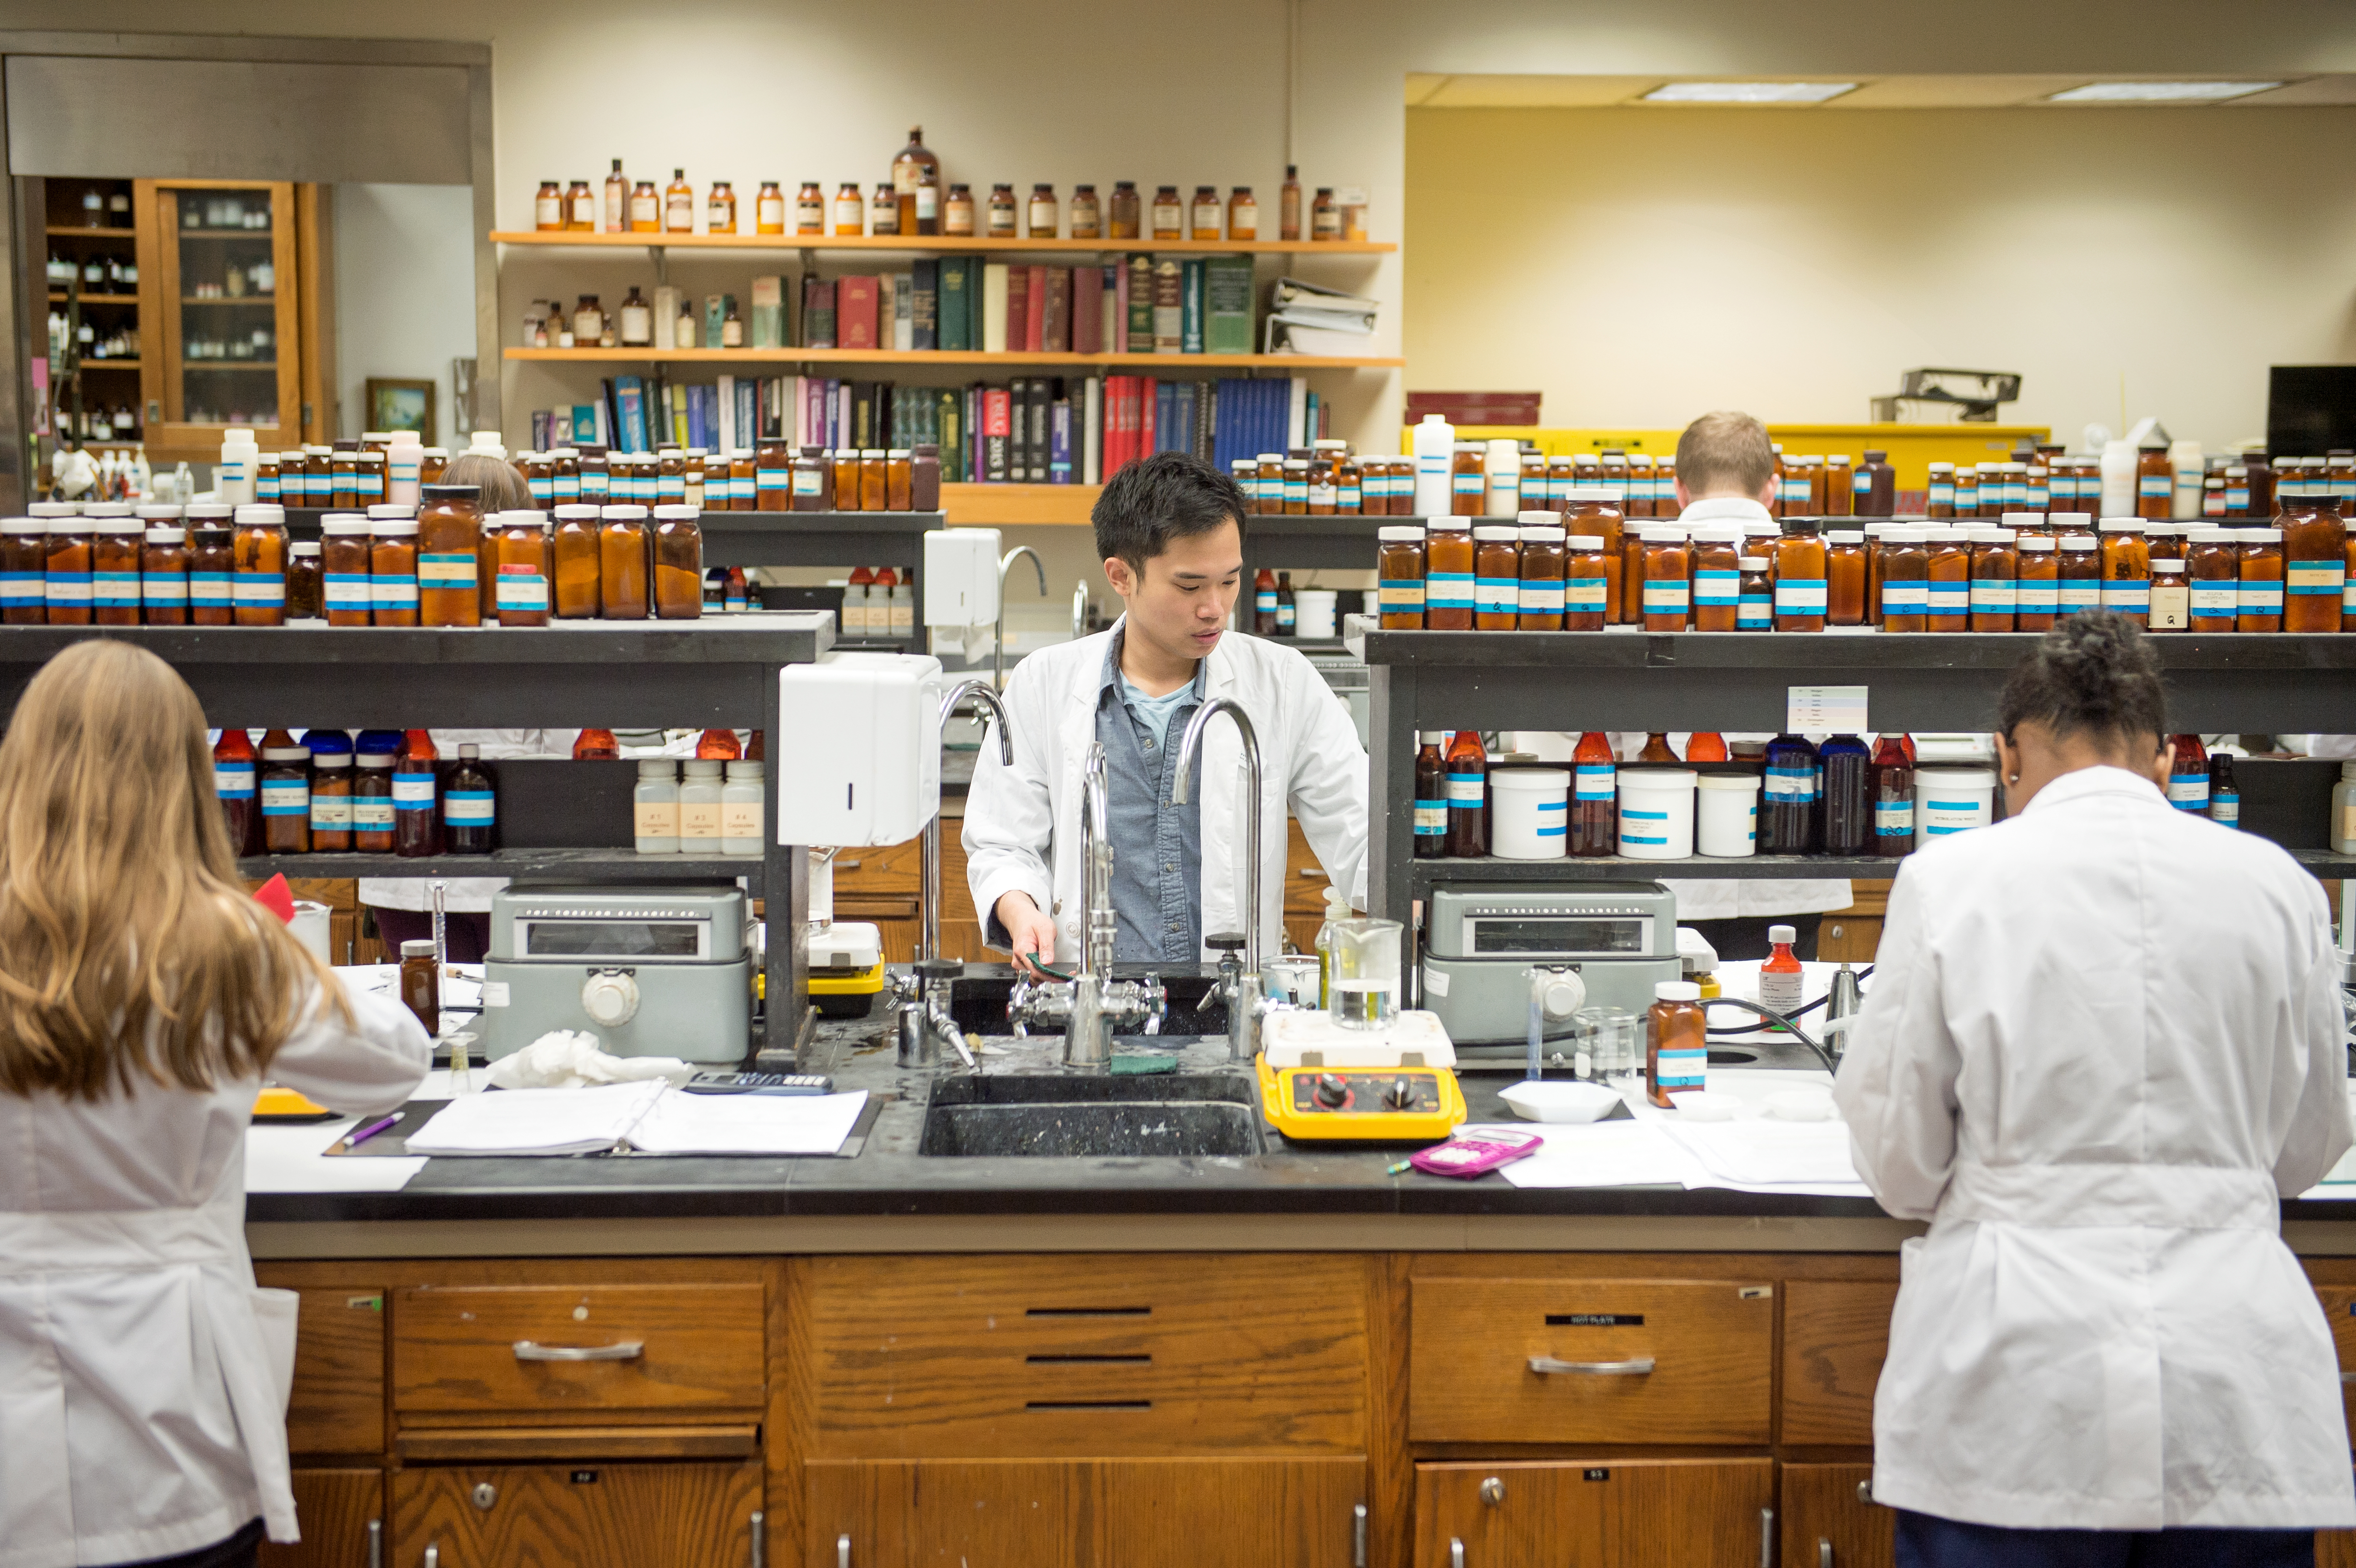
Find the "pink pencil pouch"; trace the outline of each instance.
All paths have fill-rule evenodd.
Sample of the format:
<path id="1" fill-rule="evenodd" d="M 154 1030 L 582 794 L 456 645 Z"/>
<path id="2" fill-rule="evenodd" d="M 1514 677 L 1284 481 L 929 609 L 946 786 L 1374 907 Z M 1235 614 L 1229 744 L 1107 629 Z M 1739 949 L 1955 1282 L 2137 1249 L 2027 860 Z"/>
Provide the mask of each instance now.
<path id="1" fill-rule="evenodd" d="M 1408 1161 L 1414 1168 L 1435 1176 L 1473 1178 L 1532 1154 L 1543 1144 L 1543 1136 L 1534 1134 L 1493 1136 L 1477 1138 L 1456 1138 L 1416 1151 Z"/>

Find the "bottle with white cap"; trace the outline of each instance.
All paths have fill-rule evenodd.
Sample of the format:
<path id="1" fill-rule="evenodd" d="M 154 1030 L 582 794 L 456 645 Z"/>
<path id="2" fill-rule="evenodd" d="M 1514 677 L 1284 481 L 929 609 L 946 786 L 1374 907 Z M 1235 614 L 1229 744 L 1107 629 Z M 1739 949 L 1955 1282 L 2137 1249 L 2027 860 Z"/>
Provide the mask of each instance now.
<path id="1" fill-rule="evenodd" d="M 1788 924 L 1772 924 L 1768 933 L 1772 950 L 1770 957 L 1762 964 L 1758 982 L 1759 1004 L 1788 1018 L 1802 1005 L 1804 969 L 1792 951 L 1796 940 L 1796 928 Z"/>
<path id="2" fill-rule="evenodd" d="M 260 455 L 254 432 L 248 428 L 231 426 L 224 432 L 215 475 L 217 499 L 228 505 L 252 504 L 256 500 L 256 483 Z"/>

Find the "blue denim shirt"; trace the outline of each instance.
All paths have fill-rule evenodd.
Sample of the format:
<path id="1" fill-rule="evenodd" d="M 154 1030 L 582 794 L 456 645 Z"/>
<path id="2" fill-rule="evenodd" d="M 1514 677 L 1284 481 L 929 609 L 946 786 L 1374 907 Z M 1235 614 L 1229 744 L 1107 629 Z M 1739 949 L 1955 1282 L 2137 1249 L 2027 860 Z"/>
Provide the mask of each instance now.
<path id="1" fill-rule="evenodd" d="M 1203 700 L 1205 672 L 1199 665 L 1189 697 L 1172 714 L 1162 741 L 1125 697 L 1119 668 L 1125 632 L 1117 632 L 1108 645 L 1097 708 L 1097 738 L 1105 746 L 1108 764 L 1109 834 L 1115 858 L 1111 893 L 1119 925 L 1114 956 L 1119 960 L 1193 964 L 1200 954 L 1202 934 L 1200 791 L 1190 788 L 1187 805 L 1172 805 L 1179 739 Z M 1199 757 L 1193 783 L 1199 787 Z"/>

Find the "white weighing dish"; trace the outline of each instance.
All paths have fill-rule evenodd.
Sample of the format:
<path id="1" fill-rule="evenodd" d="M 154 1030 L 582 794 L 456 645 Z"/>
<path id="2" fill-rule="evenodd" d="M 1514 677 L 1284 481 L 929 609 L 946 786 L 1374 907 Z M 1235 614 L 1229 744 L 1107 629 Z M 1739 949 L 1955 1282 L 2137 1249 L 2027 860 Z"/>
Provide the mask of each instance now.
<path id="1" fill-rule="evenodd" d="M 1734 1120 L 1740 1113 L 1741 1100 L 1732 1093 L 1689 1091 L 1671 1094 L 1670 1098 L 1679 1115 L 1687 1120 L 1697 1122 L 1723 1122 Z"/>
<path id="2" fill-rule="evenodd" d="M 1798 1122 L 1822 1122 L 1835 1119 L 1836 1112 L 1830 1089 L 1811 1086 L 1773 1092 L 1763 1101 L 1763 1114 L 1771 1118 Z"/>
<path id="3" fill-rule="evenodd" d="M 1525 1081 L 1500 1091 L 1500 1097 L 1522 1118 L 1543 1123 L 1570 1124 L 1595 1123 L 1622 1102 L 1618 1092 L 1598 1083 L 1568 1080 L 1562 1081 Z"/>

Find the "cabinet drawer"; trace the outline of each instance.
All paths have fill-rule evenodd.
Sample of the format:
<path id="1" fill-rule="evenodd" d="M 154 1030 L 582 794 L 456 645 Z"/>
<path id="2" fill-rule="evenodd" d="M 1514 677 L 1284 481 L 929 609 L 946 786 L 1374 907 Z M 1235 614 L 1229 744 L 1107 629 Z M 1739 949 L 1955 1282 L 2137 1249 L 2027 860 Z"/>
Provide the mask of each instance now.
<path id="1" fill-rule="evenodd" d="M 1887 1352 L 1889 1327 L 1899 1287 L 1896 1282 L 1790 1281 L 1785 1285 L 1780 1442 L 1795 1445 L 1869 1445 L 1872 1441 L 1873 1392 Z"/>
<path id="2" fill-rule="evenodd" d="M 384 1294 L 381 1286 L 301 1287 L 294 1388 L 286 1413 L 288 1445 L 293 1454 L 377 1454 L 384 1447 Z"/>
<path id="3" fill-rule="evenodd" d="M 416 1568 L 430 1547 L 440 1568 L 739 1568 L 756 1562 L 755 1513 L 762 1508 L 762 1467 L 757 1462 L 736 1465 L 680 1464 L 410 1468 L 391 1477 L 393 1525 L 390 1563 Z"/>
<path id="4" fill-rule="evenodd" d="M 755 1283 L 697 1285 L 412 1287 L 399 1292 L 394 1304 L 393 1398 L 395 1408 L 408 1414 L 526 1412 L 757 1410 L 763 1401 L 763 1288 Z"/>
<path id="5" fill-rule="evenodd" d="M 922 876 L 922 841 L 920 837 L 893 845 L 847 848 L 839 853 L 832 866 L 835 893 L 916 893 L 920 891 Z M 948 857 L 945 845 L 944 879 L 946 882 Z"/>
<path id="6" fill-rule="evenodd" d="M 1364 1453 L 1366 1377 L 1365 1264 L 1353 1256 L 819 1257 L 801 1264 L 803 1344 L 793 1371 L 811 1411 L 812 1458 L 1122 1457 Z"/>
<path id="7" fill-rule="evenodd" d="M 1444 1278 L 1412 1282 L 1409 1437 L 1416 1442 L 1638 1443 L 1752 1444 L 1769 1441 L 1774 1307 L 1772 1285 L 1732 1281 L 1564 1280 Z"/>
<path id="8" fill-rule="evenodd" d="M 1608 1456 L 1571 1462 L 1438 1463 L 1416 1465 L 1413 1568 L 1521 1568 L 1568 1563 L 1583 1568 L 1713 1568 L 1768 1562 L 1774 1496 L 1774 1465 L 1770 1459 L 1627 1459 Z"/>
<path id="9" fill-rule="evenodd" d="M 2334 1342 L 2342 1380 L 2343 1401 L 2350 1413 L 2351 1431 L 2356 1431 L 2356 1383 L 2350 1381 L 2356 1378 L 2356 1285 L 2323 1285 L 2315 1287 Z"/>
<path id="10" fill-rule="evenodd" d="M 1781 1520 L 1782 1562 L 1796 1568 L 1890 1568 L 1894 1562 L 1895 1511 L 1870 1500 L 1871 1465 L 1786 1464 L 1781 1469 Z"/>

